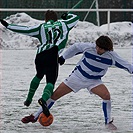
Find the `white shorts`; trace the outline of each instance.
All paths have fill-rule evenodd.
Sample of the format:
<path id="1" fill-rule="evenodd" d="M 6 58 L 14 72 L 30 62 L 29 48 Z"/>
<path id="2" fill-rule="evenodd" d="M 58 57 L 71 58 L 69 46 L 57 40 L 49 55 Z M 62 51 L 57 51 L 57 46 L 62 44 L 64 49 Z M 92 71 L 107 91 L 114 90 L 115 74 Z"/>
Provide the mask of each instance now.
<path id="1" fill-rule="evenodd" d="M 84 79 L 83 79 L 79 77 L 74 73 L 76 72 L 73 72 L 69 77 L 64 80 L 64 82 L 67 86 L 73 90 L 74 93 L 75 91 L 75 93 L 82 89 L 86 89 L 85 88 L 91 93 L 92 93 L 91 90 L 93 88 L 101 84 L 102 84 L 104 83 L 100 80 L 102 79 L 86 79 L 88 78 Z"/>

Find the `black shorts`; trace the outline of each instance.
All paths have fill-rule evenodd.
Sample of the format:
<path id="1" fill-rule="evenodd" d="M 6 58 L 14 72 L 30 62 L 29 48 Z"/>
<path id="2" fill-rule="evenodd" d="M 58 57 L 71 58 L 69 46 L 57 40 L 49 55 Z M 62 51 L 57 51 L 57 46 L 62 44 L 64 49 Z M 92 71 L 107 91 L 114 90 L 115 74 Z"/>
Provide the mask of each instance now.
<path id="1" fill-rule="evenodd" d="M 40 79 L 41 79 L 45 76 L 43 75 L 46 75 L 46 82 L 48 83 L 52 83 L 54 85 L 57 79 L 58 75 L 58 48 L 59 47 L 55 46 L 54 47 L 48 50 L 46 50 L 38 54 L 37 55 L 35 61 L 36 69 L 37 73 L 36 76 Z"/>

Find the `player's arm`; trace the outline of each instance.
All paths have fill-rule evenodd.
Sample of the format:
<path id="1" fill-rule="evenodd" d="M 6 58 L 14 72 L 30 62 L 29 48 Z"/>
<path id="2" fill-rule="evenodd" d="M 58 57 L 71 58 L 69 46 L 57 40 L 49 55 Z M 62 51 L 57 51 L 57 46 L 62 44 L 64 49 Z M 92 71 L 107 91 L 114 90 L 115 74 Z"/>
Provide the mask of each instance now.
<path id="1" fill-rule="evenodd" d="M 83 52 L 82 49 L 81 50 L 79 46 L 78 48 L 79 44 L 77 43 L 76 43 L 72 45 L 68 48 L 66 50 L 63 54 L 64 55 L 62 55 L 64 59 L 68 59 L 78 54 L 78 53 L 82 53 Z"/>
<path id="2" fill-rule="evenodd" d="M 0 20 L 2 25 L 6 27 L 8 29 L 14 32 L 20 33 L 26 35 L 34 37 L 37 37 L 39 34 L 40 25 L 30 27 L 18 25 L 12 24 L 10 24 L 3 20 Z"/>
<path id="3" fill-rule="evenodd" d="M 84 53 L 83 52 L 87 49 L 93 47 L 95 47 L 95 45 L 90 43 L 76 43 L 72 45 L 68 48 L 66 50 L 62 55 L 61 57 L 60 55 L 58 62 L 59 62 L 61 66 L 62 65 L 65 63 L 65 60 L 70 58 L 78 54 Z"/>
<path id="4" fill-rule="evenodd" d="M 84 53 L 83 52 L 87 49 L 91 49 L 89 48 L 95 47 L 95 44 L 87 42 L 83 43 L 85 42 L 79 42 L 81 43 L 76 43 L 70 46 L 63 54 L 64 59 L 67 59 L 72 57 L 78 54 Z"/>
<path id="5" fill-rule="evenodd" d="M 127 61 L 126 61 L 119 56 L 116 52 L 112 51 L 112 52 L 114 59 L 114 65 L 119 68 L 122 69 L 123 69 L 127 71 L 132 74 L 133 72 L 133 65 L 131 64 Z"/>
<path id="6" fill-rule="evenodd" d="M 58 62 L 61 66 L 62 65 L 64 64 L 66 59 L 70 58 L 79 53 L 81 53 L 81 50 L 76 46 L 78 45 L 74 44 L 68 48 L 67 49 L 67 50 L 62 54 L 63 55 L 58 58 Z"/>
<path id="7" fill-rule="evenodd" d="M 70 13 L 64 13 L 61 17 L 63 20 L 67 25 L 69 29 L 71 29 L 76 25 L 79 20 L 79 17 L 77 15 Z"/>
<path id="8" fill-rule="evenodd" d="M 59 57 L 58 62 L 61 66 L 62 65 L 65 63 L 65 60 L 74 56 L 79 53 L 82 53 L 81 49 L 78 47 L 78 44 L 74 44 L 68 48 L 67 49 L 62 55 L 62 56 Z"/>

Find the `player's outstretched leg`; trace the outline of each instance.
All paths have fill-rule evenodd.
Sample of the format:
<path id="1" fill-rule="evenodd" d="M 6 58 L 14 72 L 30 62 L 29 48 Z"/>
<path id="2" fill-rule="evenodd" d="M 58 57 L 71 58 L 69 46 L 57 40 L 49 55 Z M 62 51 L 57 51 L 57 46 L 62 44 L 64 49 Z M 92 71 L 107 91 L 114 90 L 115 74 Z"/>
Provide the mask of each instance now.
<path id="1" fill-rule="evenodd" d="M 28 116 L 23 117 L 21 120 L 22 122 L 26 124 L 30 122 L 34 123 L 38 120 L 39 116 L 43 111 L 42 107 L 40 107 L 36 113 L 35 111 L 35 113 Z M 51 99 L 49 99 L 46 101 L 48 109 L 49 109 L 53 106 L 55 101 L 54 100 L 50 98 Z"/>
<path id="2" fill-rule="evenodd" d="M 45 101 L 41 98 L 38 100 L 38 103 L 42 106 L 43 112 L 46 116 L 47 117 L 51 116 L 50 115 L 50 112 Z"/>

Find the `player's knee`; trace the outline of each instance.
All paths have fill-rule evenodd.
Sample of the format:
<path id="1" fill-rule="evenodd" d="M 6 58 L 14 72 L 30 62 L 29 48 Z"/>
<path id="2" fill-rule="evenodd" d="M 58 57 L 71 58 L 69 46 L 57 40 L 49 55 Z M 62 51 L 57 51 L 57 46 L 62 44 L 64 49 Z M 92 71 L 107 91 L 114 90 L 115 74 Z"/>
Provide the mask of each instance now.
<path id="1" fill-rule="evenodd" d="M 41 80 L 42 80 L 42 79 L 44 75 L 38 74 L 36 74 L 36 77 Z"/>
<path id="2" fill-rule="evenodd" d="M 103 99 L 104 100 L 110 100 L 110 93 L 104 93 L 106 94 L 102 97 Z"/>

